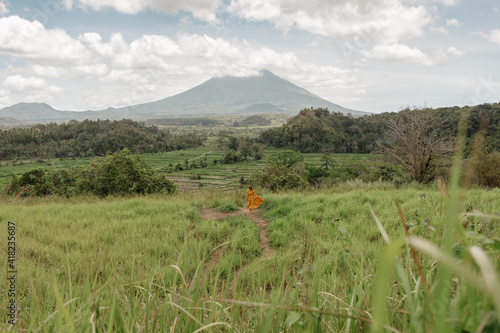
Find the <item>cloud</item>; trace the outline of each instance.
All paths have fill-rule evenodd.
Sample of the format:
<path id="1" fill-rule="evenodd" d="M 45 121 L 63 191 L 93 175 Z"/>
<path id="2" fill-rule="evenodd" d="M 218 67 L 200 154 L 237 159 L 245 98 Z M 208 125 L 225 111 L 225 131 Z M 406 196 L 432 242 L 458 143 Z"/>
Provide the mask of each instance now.
<path id="1" fill-rule="evenodd" d="M 401 61 L 419 64 L 425 66 L 432 66 L 443 62 L 447 57 L 443 51 L 439 50 L 432 56 L 423 52 L 419 49 L 415 47 L 413 48 L 403 44 L 394 43 L 394 44 L 377 45 L 371 51 L 363 50 L 360 53 L 366 58 L 376 59 L 388 61 Z"/>
<path id="2" fill-rule="evenodd" d="M 73 0 L 62 0 L 61 5 L 62 3 L 63 8 L 68 11 L 72 10 L 73 6 Z"/>
<path id="3" fill-rule="evenodd" d="M 2 108 L 8 106 L 12 104 L 8 94 L 7 90 L 0 88 L 0 108 Z"/>
<path id="4" fill-rule="evenodd" d="M 72 4 L 85 9 L 90 8 L 96 11 L 102 10 L 103 8 L 110 7 L 121 13 L 132 14 L 136 14 L 147 9 L 151 9 L 168 13 L 175 13 L 179 11 L 186 11 L 191 13 L 196 18 L 203 21 L 212 22 L 217 22 L 216 11 L 221 1 L 219 0 L 185 0 L 181 1 L 173 0 L 74 0 Z"/>
<path id="5" fill-rule="evenodd" d="M 447 6 L 453 6 L 457 5 L 460 1 L 461 0 L 439 0 L 437 1 Z"/>
<path id="6" fill-rule="evenodd" d="M 96 63 L 98 64 L 87 65 L 77 66 L 70 68 L 73 72 L 73 74 L 81 76 L 87 78 L 101 78 L 105 76 L 109 73 L 109 69 L 107 65 L 100 63 Z"/>
<path id="7" fill-rule="evenodd" d="M 84 45 L 80 42 L 71 38 L 63 29 L 47 29 L 38 21 L 30 21 L 23 19 L 18 16 L 1 17 L 0 20 L 0 50 L 0 54 L 8 54 L 16 57 L 33 60 L 66 62 L 71 63 L 77 63 L 88 60 L 89 55 Z"/>
<path id="8" fill-rule="evenodd" d="M 0 0 L 0 15 L 4 15 L 8 14 L 9 10 L 8 11 L 7 5 L 5 1 L 6 0 Z"/>
<path id="9" fill-rule="evenodd" d="M 60 93 L 63 89 L 49 84 L 43 79 L 38 78 L 34 77 L 25 77 L 18 75 L 13 75 L 5 78 L 2 84 L 2 90 L 8 95 L 16 94 L 20 94 L 24 95 L 23 100 L 27 102 L 46 101 L 50 100 L 54 94 Z"/>
<path id="10" fill-rule="evenodd" d="M 490 33 L 478 32 L 474 32 L 470 34 L 472 35 L 478 35 L 488 40 L 489 41 L 500 45 L 500 29 L 494 29 L 489 32 Z"/>
<path id="11" fill-rule="evenodd" d="M 60 78 L 64 76 L 67 72 L 67 70 L 63 68 L 54 66 L 49 66 L 33 65 L 32 68 L 33 71 L 37 76 L 49 78 Z"/>
<path id="12" fill-rule="evenodd" d="M 86 32 L 74 39 L 61 29 L 47 29 L 38 21 L 31 22 L 15 16 L 0 19 L 0 53 L 11 55 L 17 67 L 10 68 L 13 74 L 22 71 L 24 76 L 13 75 L 6 78 L 0 88 L 8 93 L 12 101 L 23 95 L 22 101 L 48 101 L 64 87 L 67 94 L 75 93 L 80 101 L 70 100 L 71 105 L 78 105 L 78 109 L 129 105 L 148 102 L 180 93 L 214 76 L 248 76 L 257 75 L 261 69 L 268 69 L 282 77 L 299 83 L 303 87 L 326 95 L 334 91 L 347 92 L 361 89 L 353 70 L 326 65 L 315 65 L 306 58 L 302 59 L 293 52 L 276 50 L 270 47 L 242 39 L 215 37 L 205 34 L 182 33 L 174 37 L 150 34 L 128 41 L 118 32 L 105 39 L 97 32 Z M 70 99 L 58 94 L 58 103 Z M 94 97 L 101 95 L 100 102 Z M 62 108 L 70 108 L 67 103 Z"/>
<path id="13" fill-rule="evenodd" d="M 327 2 L 323 0 L 297 0 L 293 1 L 277 0 L 232 0 L 227 10 L 232 14 L 250 21 L 270 21 L 278 28 L 286 31 L 291 28 L 295 28 L 307 31 L 313 34 L 346 38 L 353 38 L 361 36 L 383 43 L 393 43 L 403 39 L 422 36 L 424 26 L 431 22 L 431 16 L 423 5 L 406 5 L 407 1 L 397 0 L 357 1 L 343 0 Z"/>
<path id="14" fill-rule="evenodd" d="M 442 27 L 433 27 L 429 29 L 431 30 L 430 31 L 439 33 L 444 35 L 448 35 L 449 33 L 449 32 L 446 28 Z"/>
<path id="15" fill-rule="evenodd" d="M 447 19 L 446 21 L 446 25 L 449 26 L 453 26 L 457 27 L 463 24 L 463 23 L 454 18 L 450 19 Z"/>
<path id="16" fill-rule="evenodd" d="M 464 55 L 465 53 L 465 52 L 456 48 L 456 47 L 451 46 L 447 49 L 447 53 L 455 57 L 460 57 Z"/>

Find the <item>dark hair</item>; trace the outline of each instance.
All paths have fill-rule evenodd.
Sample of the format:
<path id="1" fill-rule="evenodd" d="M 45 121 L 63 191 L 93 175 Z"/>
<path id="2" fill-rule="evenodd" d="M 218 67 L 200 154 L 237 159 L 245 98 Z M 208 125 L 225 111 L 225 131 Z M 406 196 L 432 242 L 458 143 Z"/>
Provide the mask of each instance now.
<path id="1" fill-rule="evenodd" d="M 252 190 L 253 190 L 252 186 L 249 186 L 249 189 Z"/>

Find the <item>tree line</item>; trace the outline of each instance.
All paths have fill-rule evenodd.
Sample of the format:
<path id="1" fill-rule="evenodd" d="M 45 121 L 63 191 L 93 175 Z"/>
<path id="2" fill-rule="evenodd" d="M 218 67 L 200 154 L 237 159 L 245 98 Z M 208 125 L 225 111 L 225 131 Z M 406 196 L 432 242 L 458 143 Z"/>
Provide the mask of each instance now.
<path id="1" fill-rule="evenodd" d="M 472 108 L 467 107 L 461 108 L 457 107 L 436 109 L 424 108 L 362 117 L 357 119 L 334 112 L 330 113 L 327 109 L 305 109 L 280 128 L 272 129 L 262 133 L 260 139 L 268 145 L 290 148 L 302 152 L 324 152 L 326 161 L 328 152 L 339 152 L 378 153 L 387 160 L 403 167 L 410 179 L 422 183 L 427 183 L 437 178 L 447 178 L 452 156 L 455 149 L 458 132 L 465 138 L 465 171 L 464 184 L 491 187 L 500 186 L 500 152 L 500 104 L 481 104 Z M 277 184 L 274 189 L 302 183 L 296 179 L 315 178 L 332 177 L 332 172 L 325 161 L 325 169 L 307 167 L 301 163 L 294 163 L 293 168 L 271 163 L 255 180 L 264 186 L 273 183 L 272 179 L 286 180 L 287 185 Z M 379 177 L 384 178 L 387 171 L 392 173 L 396 170 L 389 165 L 381 165 Z"/>
<path id="2" fill-rule="evenodd" d="M 260 141 L 269 146 L 292 149 L 303 153 L 314 152 L 370 153 L 376 151 L 381 143 L 386 142 L 391 134 L 391 129 L 388 125 L 391 121 L 399 119 L 409 112 L 429 112 L 437 121 L 432 128 L 443 137 L 448 136 L 457 137 L 460 116 L 465 110 L 470 111 L 466 134 L 470 147 L 476 134 L 483 130 L 485 140 L 484 145 L 490 150 L 500 150 L 500 103 L 494 104 L 484 104 L 473 107 L 452 107 L 432 109 L 428 108 L 412 109 L 408 108 L 399 112 L 377 114 L 356 118 L 345 116 L 341 113 L 330 111 L 324 108 L 307 108 L 300 111 L 298 115 L 292 118 L 285 124 L 280 127 L 267 130 L 260 135 Z"/>
<path id="3" fill-rule="evenodd" d="M 101 120 L 85 120 L 81 122 L 74 120 L 61 124 L 53 123 L 36 125 L 30 128 L 12 129 L 0 131 L 0 160 L 27 158 L 43 158 L 52 157 L 63 158 L 80 157 L 103 156 L 126 149 L 140 153 L 154 153 L 195 147 L 201 145 L 206 139 L 206 135 L 195 132 L 191 133 L 173 134 L 167 131 L 161 130 L 155 126 L 148 126 L 142 123 L 124 119 L 119 121 Z"/>

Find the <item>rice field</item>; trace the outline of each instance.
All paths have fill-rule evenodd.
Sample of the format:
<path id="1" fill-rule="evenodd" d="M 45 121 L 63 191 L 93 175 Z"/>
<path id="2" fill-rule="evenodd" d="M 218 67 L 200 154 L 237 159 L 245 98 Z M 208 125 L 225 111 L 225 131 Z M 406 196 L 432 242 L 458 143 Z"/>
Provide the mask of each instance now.
<path id="1" fill-rule="evenodd" d="M 180 191 L 193 191 L 202 188 L 209 188 L 227 191 L 239 187 L 241 177 L 248 179 L 253 173 L 257 172 L 263 168 L 269 156 L 283 150 L 270 148 L 265 149 L 262 160 L 241 162 L 233 164 L 220 164 L 225 152 L 215 149 L 214 145 L 209 145 L 202 147 L 168 152 L 143 155 L 153 167 L 156 170 L 175 182 Z M 77 166 L 85 166 L 93 160 L 89 158 L 76 158 L 74 159 L 55 159 L 45 160 L 41 164 L 34 160 L 18 161 L 13 166 L 11 161 L 0 162 L 0 190 L 9 180 L 12 173 L 22 173 L 38 167 L 42 167 L 49 170 L 63 168 L 73 168 Z M 356 154 L 331 154 L 332 158 L 337 166 L 347 165 L 355 161 L 370 165 L 379 159 L 376 155 Z M 304 161 L 319 166 L 323 163 L 322 160 L 323 154 L 317 153 L 304 154 Z M 184 167 L 190 165 L 196 165 L 192 169 L 180 171 L 170 172 L 175 165 L 179 164 Z M 207 167 L 201 169 L 199 162 L 207 163 Z M 214 164 L 214 160 L 219 161 Z"/>

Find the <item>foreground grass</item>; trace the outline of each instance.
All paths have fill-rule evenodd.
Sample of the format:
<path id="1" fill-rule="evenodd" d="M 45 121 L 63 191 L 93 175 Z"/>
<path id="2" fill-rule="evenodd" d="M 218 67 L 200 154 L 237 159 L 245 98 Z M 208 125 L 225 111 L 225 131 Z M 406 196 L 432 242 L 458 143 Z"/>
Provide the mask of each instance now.
<path id="1" fill-rule="evenodd" d="M 472 283 L 453 272 L 451 293 L 435 300 L 440 261 L 418 248 L 418 259 L 424 271 L 421 277 L 409 246 L 404 246 L 405 231 L 393 198 L 398 200 L 411 235 L 439 243 L 446 223 L 447 198 L 436 189 L 404 189 L 393 192 L 383 187 L 347 186 L 345 191 L 331 190 L 275 194 L 263 192 L 262 215 L 269 221 L 268 234 L 274 253 L 269 259 L 262 256 L 257 227 L 248 219 L 238 216 L 216 221 L 199 219 L 201 206 L 217 209 L 244 205 L 244 191 L 224 193 L 209 191 L 171 196 L 152 196 L 98 200 L 93 198 L 12 200 L 4 198 L 0 203 L 0 239 L 7 240 L 7 221 L 16 222 L 17 320 L 15 327 L 8 325 L 6 311 L 0 313 L 1 331 L 72 332 L 160 332 L 169 331 L 190 332 L 208 329 L 216 332 L 275 331 L 367 331 L 379 325 L 393 331 L 424 332 L 437 327 L 436 304 L 440 305 L 449 331 L 475 331 L 479 328 L 499 329 L 493 298 L 482 290 L 484 276 Z M 494 276 L 498 280 L 499 260 L 497 223 L 491 216 L 481 217 L 470 215 L 475 209 L 491 215 L 500 212 L 500 189 L 490 190 L 471 190 L 462 193 L 460 212 L 470 212 L 458 220 L 465 238 L 453 237 L 453 252 L 449 253 L 457 267 L 474 262 L 466 247 L 474 246 L 483 249 L 493 264 Z M 386 237 L 403 242 L 394 256 L 387 255 Z M 4 259 L 0 277 L 2 290 L 7 290 L 7 267 Z M 0 294 L 1 306 L 8 304 L 7 292 Z M 1 258 L 7 258 L 5 240 L 0 250 Z M 396 273 L 392 274 L 391 258 L 397 258 Z M 378 228 L 370 207 L 382 223 Z M 388 267 L 386 275 L 380 274 L 380 267 Z M 380 290 L 387 292 L 379 297 Z"/>

